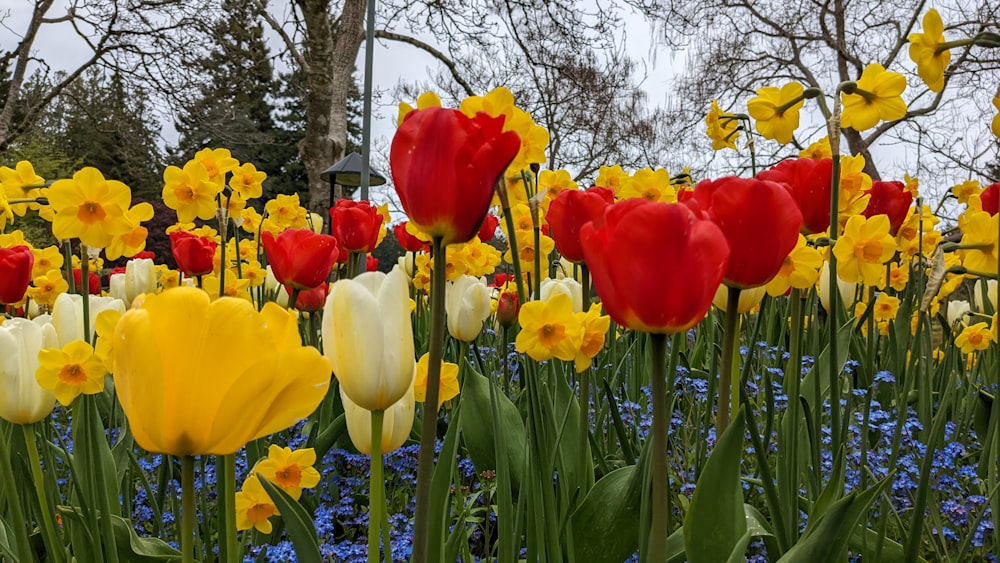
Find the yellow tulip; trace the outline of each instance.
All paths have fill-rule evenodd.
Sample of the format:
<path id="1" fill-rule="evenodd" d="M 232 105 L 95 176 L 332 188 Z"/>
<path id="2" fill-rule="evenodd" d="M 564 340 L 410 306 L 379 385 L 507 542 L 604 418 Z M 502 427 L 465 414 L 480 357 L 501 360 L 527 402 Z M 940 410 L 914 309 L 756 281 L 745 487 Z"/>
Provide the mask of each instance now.
<path id="1" fill-rule="evenodd" d="M 38 355 L 41 350 L 58 347 L 55 331 L 51 324 L 37 323 L 20 318 L 13 318 L 5 321 L 0 327 L 0 418 L 16 424 L 29 424 L 43 419 L 51 413 L 55 404 L 55 396 L 52 391 L 44 389 L 37 383 L 35 375 L 39 365 Z"/>
<path id="2" fill-rule="evenodd" d="M 388 409 L 405 394 L 413 379 L 415 362 L 407 277 L 398 267 L 387 275 L 380 272 L 366 272 L 353 279 L 339 280 L 334 284 L 325 306 L 322 330 L 325 355 L 329 358 L 342 390 L 359 406 L 371 411 Z"/>
<path id="3" fill-rule="evenodd" d="M 383 455 L 393 451 L 401 447 L 408 437 L 412 429 L 415 409 L 414 390 L 412 380 L 410 387 L 399 400 L 384 411 L 381 446 L 381 451 Z M 343 402 L 348 432 L 352 442 L 359 451 L 367 455 L 371 455 L 372 438 L 371 417 L 371 411 L 363 408 L 354 403 L 341 387 L 340 393 Z"/>
<path id="4" fill-rule="evenodd" d="M 747 313 L 755 307 L 760 304 L 766 292 L 766 286 L 761 286 L 754 288 L 741 290 L 737 305 L 737 313 L 742 314 Z M 720 284 L 713 299 L 713 304 L 725 313 L 728 309 L 728 305 L 729 299 L 727 286 Z"/>
<path id="5" fill-rule="evenodd" d="M 283 430 L 312 413 L 327 393 L 330 371 L 329 362 L 312 347 L 302 347 L 294 315 L 269 302 L 258 314 L 251 302 L 226 297 L 213 301 L 201 289 L 180 287 L 146 298 L 142 305 L 127 312 L 116 325 L 114 337 L 115 388 L 137 443 L 147 451 L 174 455 L 231 454 L 252 440 Z"/>

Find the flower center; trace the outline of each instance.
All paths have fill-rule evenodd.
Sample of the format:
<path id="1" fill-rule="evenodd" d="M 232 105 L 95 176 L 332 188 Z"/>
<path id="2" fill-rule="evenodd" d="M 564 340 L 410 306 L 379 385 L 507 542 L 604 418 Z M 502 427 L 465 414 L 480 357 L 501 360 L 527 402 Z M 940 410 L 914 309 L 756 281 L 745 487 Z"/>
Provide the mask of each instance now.
<path id="1" fill-rule="evenodd" d="M 106 213 L 102 206 L 99 202 L 91 201 L 85 201 L 78 207 L 78 219 L 82 222 L 88 225 L 102 221 L 106 218 Z"/>
<path id="2" fill-rule="evenodd" d="M 59 377 L 60 381 L 69 385 L 78 386 L 85 382 L 87 378 L 86 373 L 82 367 L 78 364 L 67 364 L 60 370 Z"/>
<path id="3" fill-rule="evenodd" d="M 855 247 L 855 256 L 863 261 L 873 263 L 881 262 L 882 256 L 882 244 L 878 240 L 870 239 L 858 243 Z"/>
<path id="4" fill-rule="evenodd" d="M 275 473 L 275 482 L 280 488 L 299 487 L 301 480 L 301 470 L 298 464 L 292 464 Z"/>
<path id="5" fill-rule="evenodd" d="M 275 508 L 273 505 L 264 503 L 258 503 L 249 507 L 247 511 L 247 516 L 249 520 L 255 523 L 264 521 L 275 514 Z"/>
<path id="6" fill-rule="evenodd" d="M 189 204 L 193 202 L 195 198 L 195 194 L 193 189 L 188 185 L 181 185 L 175 189 L 175 194 L 178 200 L 182 203 Z"/>
<path id="7" fill-rule="evenodd" d="M 565 327 L 563 324 L 553 323 L 547 323 L 540 328 L 539 333 L 539 340 L 543 346 L 550 349 L 557 345 L 564 337 L 565 333 Z"/>

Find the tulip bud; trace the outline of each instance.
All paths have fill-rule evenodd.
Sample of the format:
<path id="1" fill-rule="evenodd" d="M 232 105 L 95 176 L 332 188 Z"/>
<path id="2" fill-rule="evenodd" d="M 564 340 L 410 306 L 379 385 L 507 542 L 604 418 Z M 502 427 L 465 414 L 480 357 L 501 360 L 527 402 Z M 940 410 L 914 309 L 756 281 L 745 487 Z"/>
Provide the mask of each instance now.
<path id="1" fill-rule="evenodd" d="M 52 323 L 58 336 L 59 348 L 74 340 L 81 340 L 92 343 L 96 327 L 96 318 L 101 312 L 111 309 L 117 310 L 123 315 L 126 310 L 125 304 L 122 300 L 111 297 L 103 297 L 89 296 L 89 334 L 83 335 L 83 296 L 76 294 L 63 293 L 57 297 L 52 310 Z"/>
<path id="2" fill-rule="evenodd" d="M 949 326 L 956 328 L 962 328 L 968 325 L 969 318 L 968 316 L 971 312 L 971 306 L 969 302 L 964 300 L 949 300 L 947 305 L 946 316 Z"/>
<path id="3" fill-rule="evenodd" d="M 510 327 L 517 323 L 520 307 L 519 299 L 517 293 L 513 292 L 504 292 L 499 295 L 496 316 L 497 322 L 504 327 Z"/>
<path id="4" fill-rule="evenodd" d="M 758 305 L 762 301 L 767 289 L 763 286 L 741 290 L 740 293 L 737 306 L 737 311 L 740 315 L 746 313 Z M 712 303 L 723 312 L 728 312 L 729 288 L 723 284 L 719 286 Z"/>
<path id="5" fill-rule="evenodd" d="M 983 288 L 982 284 L 983 280 L 979 279 L 975 283 L 973 291 L 973 296 L 977 311 L 985 314 L 986 311 L 983 299 Z M 986 283 L 986 293 L 994 313 L 997 312 L 997 293 L 998 281 L 990 279 Z"/>
<path id="6" fill-rule="evenodd" d="M 29 247 L 25 246 L 16 246 L 12 248 L 0 248 L 0 304 L 10 304 L 19 302 L 24 296 L 31 281 L 34 257 Z"/>
<path id="7" fill-rule="evenodd" d="M 459 341 L 470 342 L 474 341 L 481 331 L 483 323 L 490 313 L 490 303 L 491 299 L 490 290 L 486 285 L 484 281 L 468 275 L 462 275 L 455 282 L 447 284 L 445 301 L 446 307 L 448 332 Z"/>
<path id="8" fill-rule="evenodd" d="M 0 418 L 16 424 L 29 424 L 43 419 L 50 414 L 55 404 L 55 397 L 52 392 L 44 389 L 38 384 L 35 375 L 39 365 L 38 355 L 41 350 L 49 348 L 58 348 L 57 336 L 52 325 L 47 323 L 38 323 L 20 318 L 6 320 L 0 327 Z"/>
<path id="9" fill-rule="evenodd" d="M 409 389 L 399 400 L 384 411 L 381 448 L 383 455 L 398 449 L 406 441 L 413 427 L 415 405 L 413 385 L 412 380 Z M 359 451 L 370 456 L 372 443 L 371 412 L 355 404 L 341 387 L 340 391 L 349 435 L 352 442 Z"/>
<path id="10" fill-rule="evenodd" d="M 820 274 L 818 285 L 818 293 L 821 303 L 826 311 L 830 311 L 829 290 L 830 275 L 828 262 L 824 262 Z M 854 305 L 858 284 L 845 281 L 838 276 L 838 284 L 841 300 L 841 304 L 846 310 L 850 310 Z"/>
<path id="11" fill-rule="evenodd" d="M 553 279 L 549 278 L 542 281 L 540 285 L 540 292 L 538 298 L 543 301 L 550 301 L 553 296 L 560 294 L 564 294 L 571 298 L 574 312 L 579 313 L 583 311 L 583 301 L 582 286 L 579 282 L 572 278 Z"/>

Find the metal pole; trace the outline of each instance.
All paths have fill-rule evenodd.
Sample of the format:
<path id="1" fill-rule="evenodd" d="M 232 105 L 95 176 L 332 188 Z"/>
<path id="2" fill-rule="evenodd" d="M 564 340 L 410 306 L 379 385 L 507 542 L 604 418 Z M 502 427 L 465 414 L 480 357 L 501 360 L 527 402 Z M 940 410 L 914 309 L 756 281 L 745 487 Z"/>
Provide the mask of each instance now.
<path id="1" fill-rule="evenodd" d="M 360 200 L 369 200 L 369 184 L 371 137 L 372 76 L 374 41 L 375 13 L 375 0 L 367 0 L 367 15 L 365 49 L 364 98 L 363 102 L 362 163 L 360 194 Z"/>

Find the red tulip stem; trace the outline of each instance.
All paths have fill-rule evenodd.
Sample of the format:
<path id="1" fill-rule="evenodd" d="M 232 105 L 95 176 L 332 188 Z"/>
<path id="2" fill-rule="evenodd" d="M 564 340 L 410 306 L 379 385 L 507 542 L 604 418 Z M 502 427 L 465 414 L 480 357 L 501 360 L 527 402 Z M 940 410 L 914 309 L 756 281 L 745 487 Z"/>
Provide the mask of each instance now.
<path id="1" fill-rule="evenodd" d="M 738 302 L 741 289 L 729 287 L 728 291 L 727 312 L 723 343 L 721 371 L 719 384 L 718 411 L 716 425 L 716 435 L 720 437 L 728 426 L 731 413 L 738 409 L 739 383 L 738 372 L 734 368 L 739 356 L 735 354 L 739 338 L 739 321 Z"/>
<path id="2" fill-rule="evenodd" d="M 433 262 L 431 274 L 431 319 L 428 349 L 429 360 L 427 387 L 423 411 L 418 464 L 416 500 L 412 556 L 413 563 L 423 563 L 427 562 L 428 533 L 430 514 L 430 492 L 433 467 L 434 445 L 436 430 L 441 365 L 444 341 L 445 319 L 445 283 L 446 255 L 442 236 L 437 236 L 432 239 L 431 251 Z"/>
<path id="3" fill-rule="evenodd" d="M 581 277 L 581 281 L 583 301 L 583 311 L 585 312 L 590 309 L 591 299 L 591 280 L 588 267 L 585 262 L 579 265 Z"/>
<path id="4" fill-rule="evenodd" d="M 649 561 L 658 562 L 666 561 L 666 541 L 669 534 L 669 501 L 667 451 L 667 426 L 668 422 L 667 399 L 666 334 L 650 334 L 652 363 L 651 386 L 651 396 L 653 413 L 652 444 L 653 451 L 652 468 L 652 513 L 649 540 Z M 680 341 L 675 337 L 671 352 L 671 364 L 676 365 L 676 356 Z"/>
<path id="5" fill-rule="evenodd" d="M 580 467 L 585 468 L 591 463 L 589 446 L 590 376 L 591 368 L 588 368 L 579 374 L 580 396 Z M 589 290 L 590 283 L 589 272 L 585 264 L 580 265 L 582 283 L 583 311 L 589 310 L 590 302 Z"/>

